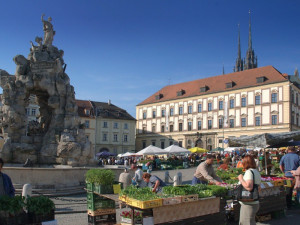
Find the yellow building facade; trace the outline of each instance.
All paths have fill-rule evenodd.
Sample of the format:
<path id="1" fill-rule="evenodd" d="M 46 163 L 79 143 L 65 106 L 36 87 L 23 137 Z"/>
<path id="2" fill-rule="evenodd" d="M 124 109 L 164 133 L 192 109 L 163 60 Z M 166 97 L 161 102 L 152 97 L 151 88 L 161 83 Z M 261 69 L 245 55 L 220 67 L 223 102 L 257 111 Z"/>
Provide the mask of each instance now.
<path id="1" fill-rule="evenodd" d="M 81 122 L 85 127 L 85 131 L 86 137 L 91 143 L 95 154 L 103 151 L 107 151 L 116 154 L 120 154 L 124 153 L 128 151 L 135 151 L 135 140 L 136 120 L 124 110 L 110 103 L 82 100 L 76 100 L 77 105 L 78 109 L 78 115 L 80 116 Z"/>

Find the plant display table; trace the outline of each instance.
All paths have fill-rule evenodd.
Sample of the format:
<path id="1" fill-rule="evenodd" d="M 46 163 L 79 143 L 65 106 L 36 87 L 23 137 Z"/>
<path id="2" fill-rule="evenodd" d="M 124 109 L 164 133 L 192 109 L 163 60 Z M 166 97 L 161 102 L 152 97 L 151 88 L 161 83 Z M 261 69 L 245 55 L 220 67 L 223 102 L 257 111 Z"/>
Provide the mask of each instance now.
<path id="1" fill-rule="evenodd" d="M 210 197 L 208 198 L 203 198 L 195 200 L 196 201 L 181 202 L 177 204 L 163 205 L 152 208 L 143 209 L 135 206 L 129 205 L 132 211 L 131 215 L 132 215 L 131 219 L 126 222 L 121 224 L 167 224 L 198 224 L 201 222 L 206 221 L 205 224 L 219 224 L 225 221 L 225 212 L 224 207 L 226 202 L 219 197 Z M 133 216 L 136 210 L 141 211 L 143 216 L 141 220 L 137 223 Z M 150 223 L 143 222 L 150 219 L 148 218 L 152 218 Z M 128 202 L 125 203 L 128 204 Z"/>

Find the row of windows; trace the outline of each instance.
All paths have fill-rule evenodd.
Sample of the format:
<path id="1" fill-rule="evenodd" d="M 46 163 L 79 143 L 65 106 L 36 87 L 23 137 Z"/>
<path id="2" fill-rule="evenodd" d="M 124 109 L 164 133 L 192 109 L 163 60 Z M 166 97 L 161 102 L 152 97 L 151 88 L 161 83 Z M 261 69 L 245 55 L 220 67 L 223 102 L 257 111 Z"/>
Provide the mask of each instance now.
<path id="1" fill-rule="evenodd" d="M 114 122 L 113 124 L 113 128 L 116 129 L 118 129 L 119 125 L 117 122 Z M 109 122 L 105 121 L 103 123 L 103 128 L 108 128 L 108 123 Z M 128 129 L 128 124 L 126 123 L 124 123 L 124 129 Z"/>
<path id="2" fill-rule="evenodd" d="M 276 103 L 278 102 L 277 93 L 272 93 L 271 98 L 271 103 Z M 262 96 L 259 95 L 255 96 L 255 105 L 261 105 L 261 97 Z M 246 107 L 247 105 L 247 99 L 248 98 L 244 97 L 242 98 L 241 99 L 241 107 Z M 229 104 L 229 108 L 234 108 L 235 106 L 235 99 L 230 99 Z M 223 110 L 225 105 L 223 100 L 221 101 L 219 101 L 219 110 Z M 207 111 L 212 111 L 213 109 L 213 105 L 210 101 L 207 106 Z M 178 110 L 178 114 L 181 115 L 183 115 L 183 107 L 181 106 L 179 106 Z M 188 108 L 188 114 L 192 114 L 193 113 L 192 106 L 193 105 L 189 105 Z M 202 103 L 198 104 L 198 113 L 202 112 Z M 170 108 L 169 115 L 170 116 L 174 116 L 174 108 Z M 161 116 L 164 117 L 166 116 L 166 112 L 164 108 L 161 112 Z M 156 110 L 152 111 L 152 118 L 156 118 Z M 147 117 L 147 113 L 145 112 L 143 112 L 143 119 L 146 119 Z"/>
<path id="3" fill-rule="evenodd" d="M 108 135 L 107 133 L 103 133 L 102 136 L 102 141 L 106 142 L 107 140 L 108 142 Z M 118 137 L 120 136 L 117 134 L 113 134 L 113 142 L 118 142 Z M 121 140 L 125 143 L 128 142 L 128 135 L 126 134 L 123 135 L 123 140 Z"/>
<path id="4" fill-rule="evenodd" d="M 114 122 L 113 127 L 114 129 L 118 129 L 119 126 L 117 122 Z M 85 127 L 88 128 L 90 127 L 89 120 L 86 120 L 85 123 Z M 103 123 L 103 128 L 108 128 L 108 123 L 109 122 L 105 121 Z M 128 129 L 128 124 L 126 123 L 124 123 L 124 129 Z"/>
<path id="5" fill-rule="evenodd" d="M 272 117 L 271 121 L 272 125 L 277 125 L 278 123 L 278 116 L 276 115 L 272 115 Z M 261 126 L 261 116 L 257 116 L 256 118 L 255 116 L 255 126 Z M 241 118 L 241 127 L 246 127 L 247 125 L 247 119 L 245 118 Z M 235 119 L 229 119 L 229 126 L 230 128 L 234 128 L 235 126 Z M 218 122 L 219 122 L 219 124 L 218 128 L 221 129 L 224 127 L 224 122 L 223 118 L 220 118 Z M 212 129 L 213 127 L 213 122 L 212 120 L 208 120 L 207 122 L 207 129 Z M 202 128 L 202 121 L 197 121 L 197 130 L 201 130 Z M 190 131 L 192 130 L 192 122 L 189 121 L 188 123 L 187 130 Z M 183 123 L 179 123 L 178 130 L 179 131 L 183 131 Z M 166 128 L 165 130 L 165 125 L 163 125 L 162 124 L 161 129 L 162 134 L 163 132 L 168 131 Z M 173 132 L 174 131 L 174 127 L 175 126 L 171 125 L 169 126 L 169 132 Z M 156 131 L 156 126 L 152 126 L 152 132 L 155 133 Z M 143 127 L 143 133 L 147 132 L 146 131 L 146 127 Z"/>

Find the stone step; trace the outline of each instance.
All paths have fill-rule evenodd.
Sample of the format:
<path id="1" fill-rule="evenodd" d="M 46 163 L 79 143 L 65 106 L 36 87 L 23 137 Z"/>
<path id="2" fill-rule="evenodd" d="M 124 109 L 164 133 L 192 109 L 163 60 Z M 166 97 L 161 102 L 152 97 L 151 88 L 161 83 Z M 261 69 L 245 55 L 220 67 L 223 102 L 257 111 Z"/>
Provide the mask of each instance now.
<path id="1" fill-rule="evenodd" d="M 37 196 L 43 194 L 41 195 L 50 196 L 65 196 L 67 195 L 82 194 L 87 192 L 84 190 L 85 186 L 77 186 L 75 187 L 70 187 L 62 189 L 32 189 L 33 196 Z M 16 194 L 22 194 L 22 188 L 16 188 Z"/>

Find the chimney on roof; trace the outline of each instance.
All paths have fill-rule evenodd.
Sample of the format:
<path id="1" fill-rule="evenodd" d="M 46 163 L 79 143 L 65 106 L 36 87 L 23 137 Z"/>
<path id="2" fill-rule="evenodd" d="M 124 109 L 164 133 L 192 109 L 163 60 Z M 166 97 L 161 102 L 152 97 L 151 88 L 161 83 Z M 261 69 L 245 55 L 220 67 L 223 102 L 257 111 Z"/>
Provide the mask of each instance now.
<path id="1" fill-rule="evenodd" d="M 108 103 L 108 105 L 111 105 L 111 100 L 109 98 Z"/>

